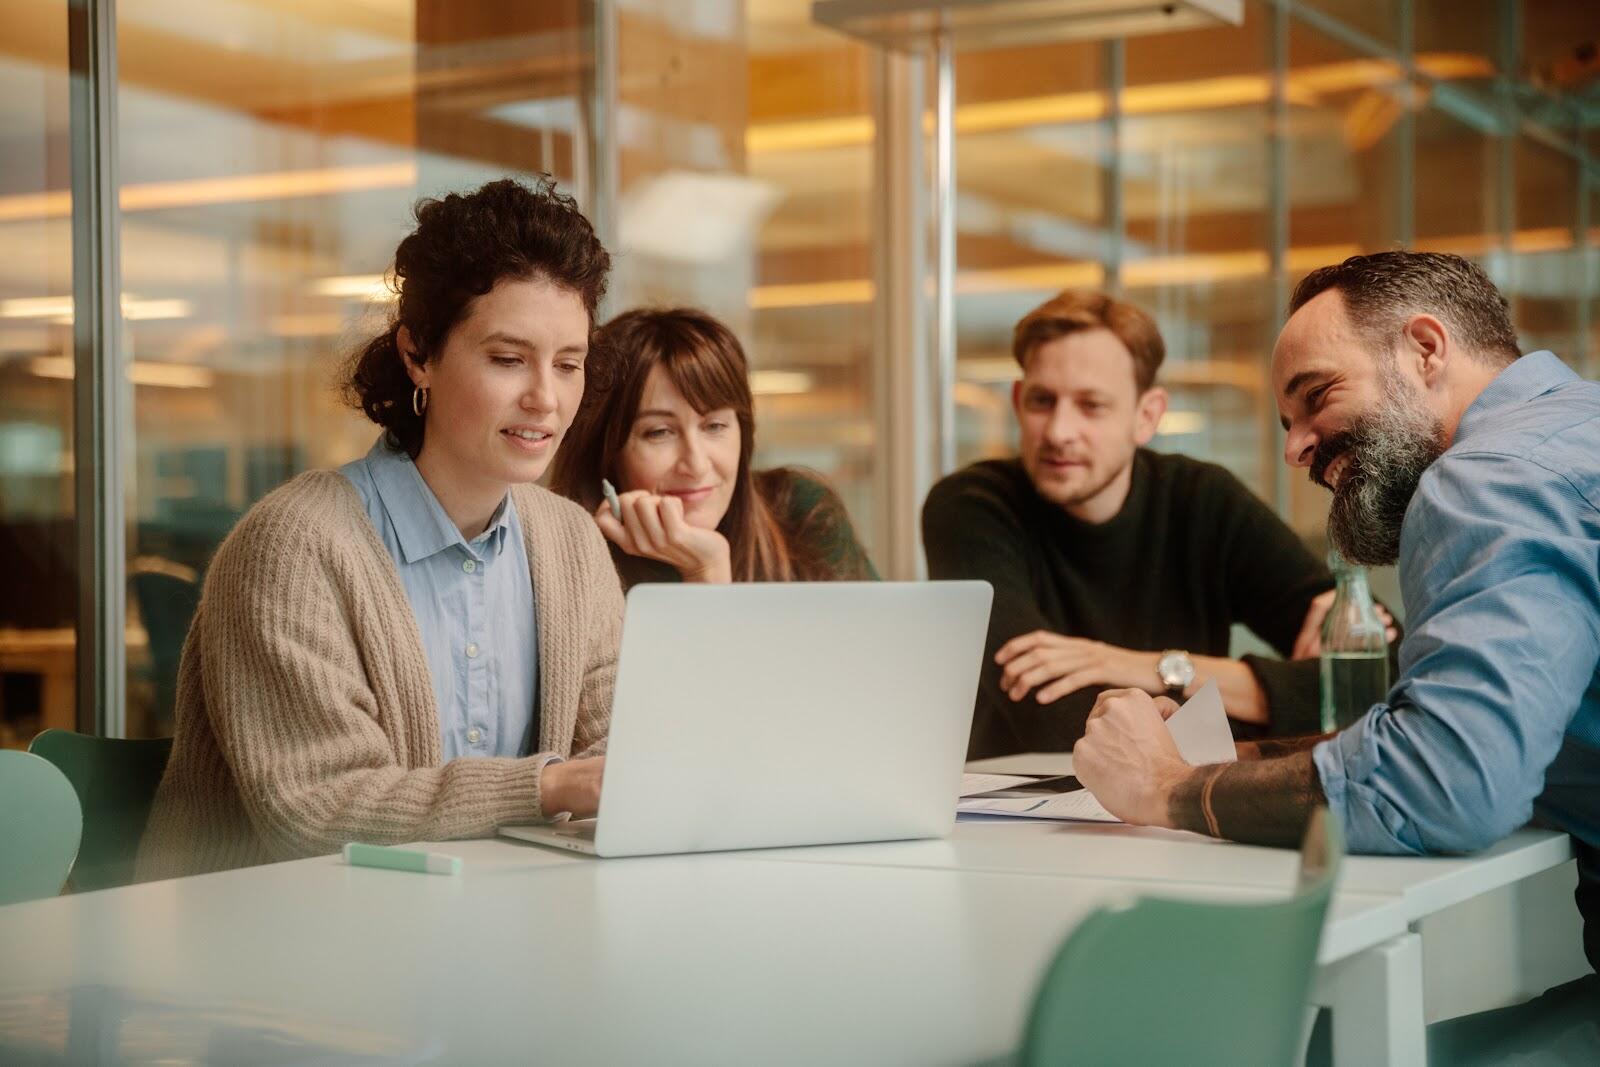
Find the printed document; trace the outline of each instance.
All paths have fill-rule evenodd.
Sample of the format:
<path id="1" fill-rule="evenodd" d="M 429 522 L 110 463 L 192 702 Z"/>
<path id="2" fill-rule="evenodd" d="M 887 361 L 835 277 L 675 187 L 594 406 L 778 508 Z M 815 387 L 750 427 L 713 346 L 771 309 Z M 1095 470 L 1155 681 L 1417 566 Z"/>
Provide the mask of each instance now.
<path id="1" fill-rule="evenodd" d="M 1236 761 L 1236 750 L 1216 683 L 1212 680 L 1204 686 L 1166 722 L 1182 757 L 1195 766 Z M 958 804 L 958 814 L 1036 819 L 1119 822 L 1085 789 L 1048 797 L 961 799 Z M 963 798 L 973 793 L 1009 787 L 1009 782 L 990 784 L 984 789 L 968 789 L 969 780 L 1001 780 L 1016 776 L 968 774 L 963 778 Z"/>

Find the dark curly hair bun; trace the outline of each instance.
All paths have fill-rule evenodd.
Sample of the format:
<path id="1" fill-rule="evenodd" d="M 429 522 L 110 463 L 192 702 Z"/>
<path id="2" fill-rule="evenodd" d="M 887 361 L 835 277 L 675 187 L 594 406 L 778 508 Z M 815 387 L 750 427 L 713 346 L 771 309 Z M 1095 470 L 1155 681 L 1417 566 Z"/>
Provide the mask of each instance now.
<path id="1" fill-rule="evenodd" d="M 394 258 L 393 277 L 398 299 L 395 316 L 386 331 L 366 344 L 350 358 L 342 383 L 347 401 L 385 429 L 414 457 L 421 449 L 424 421 L 412 411 L 412 385 L 396 340 L 401 327 L 406 328 L 423 363 L 436 358 L 454 327 L 465 318 L 474 300 L 502 281 L 543 279 L 580 295 L 592 325 L 607 284 L 611 258 L 573 198 L 559 191 L 549 175 L 539 175 L 530 185 L 510 178 L 490 182 L 473 191 L 420 200 L 415 207 L 416 229 L 401 241 Z"/>

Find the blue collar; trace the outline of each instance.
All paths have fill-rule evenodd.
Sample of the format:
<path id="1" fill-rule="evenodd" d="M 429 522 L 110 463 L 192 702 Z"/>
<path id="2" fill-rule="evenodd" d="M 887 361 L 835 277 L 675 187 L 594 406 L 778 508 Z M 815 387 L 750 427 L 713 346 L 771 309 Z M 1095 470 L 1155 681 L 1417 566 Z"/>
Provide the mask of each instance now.
<path id="1" fill-rule="evenodd" d="M 1491 381 L 1463 414 L 1459 423 L 1453 444 L 1459 443 L 1491 418 L 1495 412 L 1525 403 L 1567 382 L 1579 380 L 1579 376 L 1551 351 L 1541 350 L 1523 356 L 1511 363 Z"/>
<path id="2" fill-rule="evenodd" d="M 458 544 L 470 555 L 479 555 L 464 539 L 409 456 L 402 450 L 391 447 L 381 435 L 366 457 L 374 485 L 392 524 L 401 553 L 406 563 L 416 563 Z M 472 544 L 498 552 L 509 531 L 511 511 L 508 494 L 502 501 L 488 527 Z"/>

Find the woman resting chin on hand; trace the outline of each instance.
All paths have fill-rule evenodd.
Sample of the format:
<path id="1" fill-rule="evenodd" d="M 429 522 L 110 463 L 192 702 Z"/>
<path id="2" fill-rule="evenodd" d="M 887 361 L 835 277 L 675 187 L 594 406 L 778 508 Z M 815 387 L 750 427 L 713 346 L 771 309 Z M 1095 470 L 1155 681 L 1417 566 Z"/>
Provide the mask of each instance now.
<path id="1" fill-rule="evenodd" d="M 660 561 L 673 567 L 686 582 L 727 583 L 732 581 L 730 548 L 727 540 L 717 529 L 690 525 L 682 496 L 669 492 L 664 496 L 648 490 L 630 490 L 618 496 L 622 519 L 616 518 L 609 503 L 604 501 L 595 511 L 595 519 L 606 538 L 629 555 Z"/>
<path id="2" fill-rule="evenodd" d="M 843 503 L 819 478 L 789 469 L 751 470 L 755 427 L 747 359 L 737 338 L 718 320 L 694 309 L 632 310 L 610 321 L 597 332 L 596 347 L 612 364 L 611 387 L 588 398 L 552 468 L 551 488 L 591 508 L 597 525 L 614 547 L 613 555 L 625 587 L 647 581 L 727 582 L 877 579 L 877 573 L 856 539 Z M 619 515 L 601 497 L 603 480 L 618 488 Z"/>

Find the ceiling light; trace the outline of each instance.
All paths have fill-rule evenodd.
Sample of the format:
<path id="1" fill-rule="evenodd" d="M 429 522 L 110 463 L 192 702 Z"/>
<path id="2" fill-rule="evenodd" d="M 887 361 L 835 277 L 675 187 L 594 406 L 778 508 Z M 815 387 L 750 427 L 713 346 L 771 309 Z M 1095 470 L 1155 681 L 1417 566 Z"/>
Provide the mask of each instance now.
<path id="1" fill-rule="evenodd" d="M 806 372 L 775 370 L 755 370 L 750 375 L 750 385 L 753 394 L 761 396 L 802 394 L 810 391 L 814 383 L 812 376 Z"/>
<path id="2" fill-rule="evenodd" d="M 136 385 L 176 388 L 208 388 L 213 385 L 215 376 L 210 368 L 199 366 L 148 361 L 137 361 L 130 365 L 129 378 Z"/>
<path id="3" fill-rule="evenodd" d="M 215 374 L 209 367 L 148 361 L 136 361 L 129 366 L 129 380 L 135 385 L 176 388 L 209 388 L 214 384 Z M 37 377 L 60 380 L 72 380 L 75 376 L 73 360 L 66 356 L 41 356 L 29 361 L 29 371 Z"/>
<path id="4" fill-rule="evenodd" d="M 370 274 L 326 277 L 318 280 L 312 285 L 313 292 L 325 296 L 358 299 L 368 302 L 392 302 L 398 299 L 398 295 L 389 285 L 386 274 Z"/>
<path id="5" fill-rule="evenodd" d="M 936 33 L 948 32 L 956 48 L 990 48 L 1068 40 L 1104 40 L 1184 29 L 1243 24 L 1243 0 L 816 0 L 812 6 L 812 20 L 876 45 L 902 51 L 915 51 L 931 47 Z"/>
<path id="6" fill-rule="evenodd" d="M 0 318 L 17 319 L 45 319 L 57 324 L 71 324 L 74 308 L 72 296 L 47 297 L 23 298 L 0 301 Z M 193 312 L 192 302 L 182 299 L 146 299 L 124 293 L 121 303 L 123 316 L 130 321 L 137 321 L 188 318 Z"/>
<path id="7" fill-rule="evenodd" d="M 753 287 L 748 291 L 748 307 L 757 310 L 765 310 L 798 307 L 812 307 L 825 305 L 870 303 L 874 298 L 874 287 L 871 279 L 844 279 L 829 281 L 765 285 Z"/>
<path id="8" fill-rule="evenodd" d="M 193 313 L 193 306 L 190 301 L 181 299 L 140 299 L 132 297 L 124 297 L 122 304 L 123 315 L 130 321 L 163 320 L 187 318 Z"/>
<path id="9" fill-rule="evenodd" d="M 18 298 L 0 301 L 0 318 L 15 319 L 45 318 L 56 319 L 65 316 L 70 317 L 73 310 L 73 299 L 69 296 L 51 297 Z"/>
<path id="10" fill-rule="evenodd" d="M 415 161 L 406 160 L 397 162 L 168 181 L 122 185 L 119 200 L 122 212 L 136 212 L 207 205 L 315 197 L 385 188 L 410 188 L 416 184 L 417 171 Z M 63 217 L 71 215 L 71 195 L 66 189 L 46 192 L 0 196 L 0 221 Z"/>

